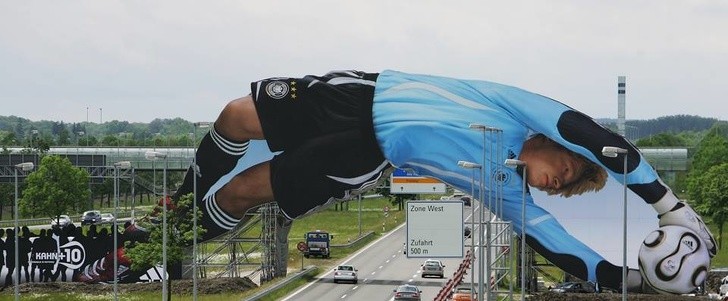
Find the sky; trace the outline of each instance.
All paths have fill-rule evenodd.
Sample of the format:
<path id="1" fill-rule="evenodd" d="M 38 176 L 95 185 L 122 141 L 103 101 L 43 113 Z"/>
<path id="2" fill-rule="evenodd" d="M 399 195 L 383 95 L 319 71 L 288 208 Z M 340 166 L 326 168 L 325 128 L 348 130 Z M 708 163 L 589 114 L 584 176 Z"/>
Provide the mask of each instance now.
<path id="1" fill-rule="evenodd" d="M 332 0 L 206 1 L 167 0 L 153 1 L 31 1 L 0 1 L 0 116 L 19 116 L 33 121 L 106 122 L 111 120 L 142 122 L 179 117 L 189 121 L 213 121 L 227 102 L 250 93 L 250 82 L 265 78 L 321 75 L 331 70 L 354 69 L 375 73 L 385 69 L 500 82 L 554 98 L 595 118 L 617 118 L 617 76 L 627 76 L 626 119 L 648 119 L 681 114 L 728 119 L 728 2 L 719 0 L 628 0 L 478 1 L 392 0 L 341 1 Z"/>

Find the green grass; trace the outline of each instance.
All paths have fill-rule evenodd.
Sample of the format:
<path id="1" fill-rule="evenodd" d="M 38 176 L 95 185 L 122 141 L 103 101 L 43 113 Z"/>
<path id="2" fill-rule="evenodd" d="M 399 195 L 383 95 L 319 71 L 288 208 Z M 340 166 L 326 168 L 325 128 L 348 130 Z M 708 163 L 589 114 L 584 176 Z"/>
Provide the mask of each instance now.
<path id="1" fill-rule="evenodd" d="M 724 248 L 719 248 L 716 256 L 712 259 L 711 264 L 711 268 L 728 267 L 728 245 L 724 245 Z M 718 242 L 718 245 L 721 245 L 718 228 L 714 223 L 708 223 L 707 225 L 713 235 Z"/>

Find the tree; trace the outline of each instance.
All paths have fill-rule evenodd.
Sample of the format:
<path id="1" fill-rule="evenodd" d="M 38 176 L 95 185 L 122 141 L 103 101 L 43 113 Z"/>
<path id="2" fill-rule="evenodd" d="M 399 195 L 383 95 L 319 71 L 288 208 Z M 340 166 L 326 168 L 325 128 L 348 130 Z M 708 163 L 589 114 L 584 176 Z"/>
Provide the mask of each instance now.
<path id="1" fill-rule="evenodd" d="M 1 218 L 4 211 L 5 206 L 7 205 L 9 206 L 13 204 L 15 195 L 14 189 L 14 185 L 9 183 L 0 183 L 0 216 Z"/>
<path id="2" fill-rule="evenodd" d="M 42 158 L 37 170 L 28 175 L 26 180 L 27 188 L 24 190 L 22 198 L 19 202 L 20 212 L 24 215 L 31 213 L 34 215 L 43 215 L 53 218 L 69 212 L 75 208 L 85 208 L 85 202 L 89 197 L 88 183 L 89 179 L 89 175 L 87 171 L 73 166 L 68 159 L 55 155 L 50 155 Z"/>
<path id="3" fill-rule="evenodd" d="M 710 131 L 700 143 L 692 161 L 691 172 L 696 173 L 702 173 L 711 167 L 724 162 L 728 159 L 728 140 L 721 134 L 717 131 Z"/>
<path id="4" fill-rule="evenodd" d="M 703 188 L 697 181 L 712 167 L 728 162 L 728 142 L 725 137 L 715 130 L 711 130 L 701 142 L 698 147 L 698 149 L 692 159 L 692 163 L 687 185 L 689 195 L 692 200 L 698 198 Z"/>
<path id="5" fill-rule="evenodd" d="M 17 145 L 16 136 L 14 132 L 8 132 L 8 133 L 4 135 L 0 141 L 0 144 L 5 147 L 8 146 L 15 146 Z"/>
<path id="6" fill-rule="evenodd" d="M 167 207 L 167 215 L 168 227 L 172 227 L 167 232 L 167 266 L 173 263 L 180 263 L 184 260 L 190 257 L 189 252 L 189 248 L 193 243 L 194 232 L 193 231 L 193 218 L 192 205 L 194 201 L 194 195 L 191 193 L 181 197 L 175 204 L 169 204 Z M 148 240 L 145 242 L 137 242 L 126 246 L 126 255 L 132 262 L 131 269 L 137 271 L 145 270 L 155 265 L 162 264 L 163 258 L 163 242 L 162 223 L 145 223 L 143 227 L 150 231 Z M 199 222 L 203 213 L 198 209 L 196 217 L 198 221 L 197 236 L 201 237 L 206 231 Z M 162 219 L 161 215 L 163 210 L 161 201 L 152 211 L 157 215 L 150 218 Z M 168 300 L 171 300 L 171 281 L 167 281 L 167 286 Z"/>
<path id="7" fill-rule="evenodd" d="M 58 132 L 57 134 L 58 136 L 58 145 L 70 145 L 71 143 L 69 131 L 64 127 L 61 127 Z"/>
<path id="8" fill-rule="evenodd" d="M 695 208 L 699 213 L 710 217 L 718 228 L 718 240 L 719 248 L 722 248 L 722 234 L 723 226 L 728 218 L 728 163 L 724 163 L 710 168 L 695 180 L 697 185 L 702 188 L 696 194 L 694 200 Z"/>
<path id="9" fill-rule="evenodd" d="M 662 133 L 645 138 L 639 139 L 635 144 L 639 147 L 667 147 L 686 146 L 686 141 L 680 136 L 676 134 L 668 133 Z"/>
<path id="10" fill-rule="evenodd" d="M 413 200 L 417 198 L 417 194 L 392 194 L 389 186 L 383 186 L 375 188 L 376 193 L 380 194 L 385 197 L 389 200 L 391 204 L 397 206 L 397 209 L 401 211 L 404 209 L 404 205 L 407 200 Z"/>

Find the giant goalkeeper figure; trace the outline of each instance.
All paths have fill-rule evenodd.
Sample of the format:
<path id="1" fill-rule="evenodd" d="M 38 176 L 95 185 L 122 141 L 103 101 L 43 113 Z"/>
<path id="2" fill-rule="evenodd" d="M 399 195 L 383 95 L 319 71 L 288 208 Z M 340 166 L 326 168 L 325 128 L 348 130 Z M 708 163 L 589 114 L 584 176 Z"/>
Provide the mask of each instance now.
<path id="1" fill-rule="evenodd" d="M 599 125 L 587 116 L 555 100 L 510 86 L 490 82 L 411 74 L 387 70 L 380 73 L 367 73 L 356 71 L 339 71 L 320 76 L 305 76 L 301 78 L 271 78 L 251 83 L 251 94 L 229 102 L 220 114 L 211 130 L 202 140 L 197 153 L 199 206 L 203 211 L 203 223 L 208 232 L 203 239 L 208 239 L 221 234 L 235 226 L 249 209 L 274 200 L 289 219 L 294 219 L 336 200 L 346 199 L 371 187 L 393 167 L 413 170 L 419 175 L 437 178 L 463 191 L 470 190 L 470 172 L 457 166 L 458 160 L 465 160 L 496 168 L 510 175 L 502 177 L 504 208 L 496 215 L 513 222 L 516 233 L 520 233 L 521 218 L 522 180 L 517 170 L 502 167 L 503 161 L 483 163 L 483 134 L 468 128 L 470 123 L 478 123 L 502 130 L 500 152 L 506 157 L 525 161 L 528 167 L 527 182 L 530 187 L 566 197 L 602 189 L 608 173 L 622 183 L 622 159 L 601 156 L 603 146 L 617 146 L 628 150 L 627 187 L 653 207 L 659 219 L 659 225 L 680 225 L 695 231 L 702 239 L 713 257 L 716 252 L 716 243 L 700 217 L 665 185 L 635 147 L 622 137 Z M 551 214 L 535 204 L 529 194 L 527 201 L 526 240 L 529 246 L 561 269 L 579 278 L 613 288 L 621 287 L 621 269 L 569 234 Z M 252 140 L 265 140 L 272 154 L 269 159 L 241 166 L 238 162 L 244 160 Z M 630 289 L 640 289 L 641 275 L 631 268 L 627 284 Z M 188 172 L 178 196 L 191 192 L 193 172 Z"/>

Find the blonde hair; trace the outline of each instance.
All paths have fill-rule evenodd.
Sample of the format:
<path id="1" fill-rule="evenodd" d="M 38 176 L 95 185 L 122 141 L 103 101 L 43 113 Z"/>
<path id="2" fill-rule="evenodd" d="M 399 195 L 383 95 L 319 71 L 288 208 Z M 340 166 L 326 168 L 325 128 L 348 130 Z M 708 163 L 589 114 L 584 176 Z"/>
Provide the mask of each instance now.
<path id="1" fill-rule="evenodd" d="M 580 195 L 586 192 L 595 191 L 595 192 L 600 190 L 605 186 L 608 175 L 606 171 L 599 165 L 589 160 L 583 156 L 566 148 L 562 145 L 550 139 L 544 135 L 540 134 L 535 136 L 542 136 L 547 141 L 562 149 L 578 162 L 578 165 L 581 166 L 581 172 L 579 177 L 573 182 L 563 186 L 558 189 L 549 188 L 543 189 L 549 195 L 559 194 L 564 197 L 570 197 L 576 195 Z"/>

